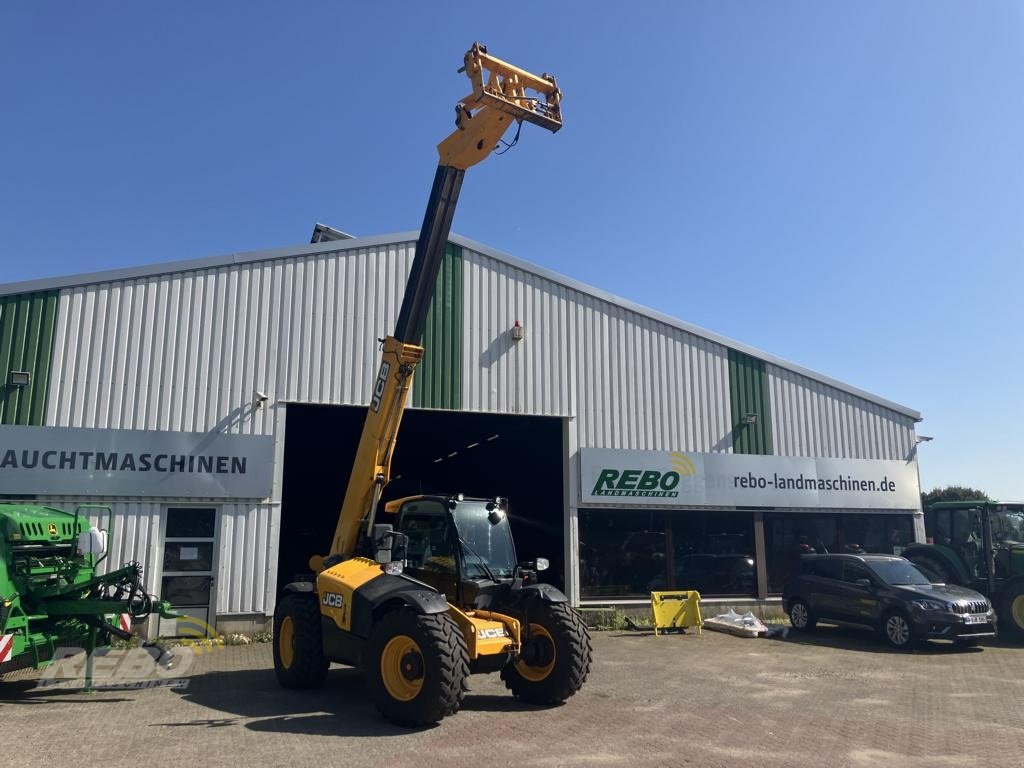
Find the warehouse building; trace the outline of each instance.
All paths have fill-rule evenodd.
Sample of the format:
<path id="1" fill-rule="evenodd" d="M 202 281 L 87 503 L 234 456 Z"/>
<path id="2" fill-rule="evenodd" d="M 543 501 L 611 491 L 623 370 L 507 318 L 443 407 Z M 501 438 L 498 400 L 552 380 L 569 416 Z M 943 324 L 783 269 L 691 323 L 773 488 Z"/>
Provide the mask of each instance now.
<path id="1" fill-rule="evenodd" d="M 458 236 L 451 237 L 431 311 L 419 368 L 385 499 L 436 491 L 508 497 L 520 557 L 549 556 L 550 576 L 578 605 L 640 602 L 655 588 L 697 588 L 707 597 L 771 601 L 801 552 L 822 551 L 896 551 L 922 534 L 916 454 L 918 412 Z M 378 339 L 393 330 L 417 234 L 355 238 L 318 224 L 309 245 L 0 286 L 0 497 L 29 498 L 70 510 L 85 502 L 109 506 L 83 510 L 113 534 L 111 562 L 142 562 L 148 588 L 222 630 L 263 628 L 272 615 L 278 590 L 330 542 L 378 361 Z"/>

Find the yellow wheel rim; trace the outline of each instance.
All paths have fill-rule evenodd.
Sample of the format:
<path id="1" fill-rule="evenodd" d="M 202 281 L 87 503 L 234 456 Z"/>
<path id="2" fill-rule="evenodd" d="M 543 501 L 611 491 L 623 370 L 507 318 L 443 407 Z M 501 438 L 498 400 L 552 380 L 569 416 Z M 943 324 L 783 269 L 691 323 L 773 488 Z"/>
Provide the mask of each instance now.
<path id="1" fill-rule="evenodd" d="M 531 682 L 539 682 L 545 679 L 554 668 L 557 657 L 557 653 L 553 637 L 544 627 L 538 624 L 530 623 L 530 632 L 532 636 L 546 639 L 550 644 L 552 656 L 550 662 L 543 666 L 531 666 L 521 659 L 516 662 L 516 669 L 523 678 Z"/>
<path id="2" fill-rule="evenodd" d="M 413 639 L 405 635 L 398 635 L 388 642 L 381 653 L 380 662 L 381 679 L 389 695 L 396 700 L 405 702 L 413 699 L 421 692 L 423 685 L 424 664 L 420 647 Z"/>
<path id="3" fill-rule="evenodd" d="M 291 616 L 286 616 L 282 621 L 279 629 L 278 638 L 278 646 L 280 659 L 283 667 L 287 669 L 291 667 L 294 661 L 294 623 Z"/>
<path id="4" fill-rule="evenodd" d="M 1011 605 L 1011 615 L 1014 622 L 1019 629 L 1024 629 L 1024 595 L 1018 595 L 1013 601 Z"/>

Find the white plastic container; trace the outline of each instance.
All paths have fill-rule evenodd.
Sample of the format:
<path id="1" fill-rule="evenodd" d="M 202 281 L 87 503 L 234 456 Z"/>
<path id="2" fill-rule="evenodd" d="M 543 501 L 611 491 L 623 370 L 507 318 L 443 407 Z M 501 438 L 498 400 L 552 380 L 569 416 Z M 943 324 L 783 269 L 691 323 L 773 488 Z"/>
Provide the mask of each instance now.
<path id="1" fill-rule="evenodd" d="M 108 541 L 108 532 L 100 529 L 93 525 L 89 530 L 79 533 L 78 540 L 78 553 L 81 555 L 91 555 L 95 557 L 101 556 L 106 553 Z"/>

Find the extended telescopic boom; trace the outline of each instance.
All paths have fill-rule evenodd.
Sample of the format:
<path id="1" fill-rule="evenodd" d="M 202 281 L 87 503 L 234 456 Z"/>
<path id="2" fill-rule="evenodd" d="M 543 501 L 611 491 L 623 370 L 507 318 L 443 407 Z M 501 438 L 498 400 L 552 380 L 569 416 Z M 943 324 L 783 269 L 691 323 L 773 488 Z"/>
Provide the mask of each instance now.
<path id="1" fill-rule="evenodd" d="M 485 46 L 475 42 L 464 58 L 464 71 L 472 83 L 473 91 L 456 105 L 456 130 L 438 145 L 439 161 L 394 334 L 382 340 L 382 359 L 374 384 L 371 400 L 331 547 L 331 556 L 349 557 L 355 554 L 362 529 L 369 535 L 380 494 L 390 478 L 390 465 L 413 374 L 424 353 L 421 344 L 427 315 L 448 238 L 465 171 L 490 155 L 512 122 L 528 121 L 556 133 L 562 126 L 560 106 L 561 93 L 552 75 L 537 76 L 489 55 Z M 311 558 L 313 570 L 322 571 L 323 557 Z"/>

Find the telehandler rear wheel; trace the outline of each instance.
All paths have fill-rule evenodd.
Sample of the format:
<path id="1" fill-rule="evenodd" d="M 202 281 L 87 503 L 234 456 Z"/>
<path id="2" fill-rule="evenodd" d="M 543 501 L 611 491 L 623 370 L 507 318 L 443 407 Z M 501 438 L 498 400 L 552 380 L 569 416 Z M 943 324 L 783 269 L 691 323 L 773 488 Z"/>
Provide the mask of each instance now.
<path id="1" fill-rule="evenodd" d="M 586 680 L 591 664 L 591 642 L 586 628 L 579 616 L 567 603 L 543 603 L 529 613 L 529 632 L 524 634 L 523 647 L 519 657 L 509 662 L 501 671 L 501 677 L 516 697 L 528 702 L 547 705 L 560 704 L 577 692 Z"/>
<path id="2" fill-rule="evenodd" d="M 312 593 L 285 593 L 276 607 L 274 618 L 274 665 L 279 684 L 288 689 L 304 689 L 318 687 L 325 678 L 330 664 L 323 654 L 320 613 L 316 595 Z"/>
<path id="3" fill-rule="evenodd" d="M 459 710 L 466 690 L 469 667 L 467 644 L 458 626 L 448 614 L 417 614 L 405 608 L 386 613 L 373 628 L 368 642 L 365 665 L 370 696 L 376 706 L 387 719 L 403 725 L 414 726 L 434 723 Z"/>

